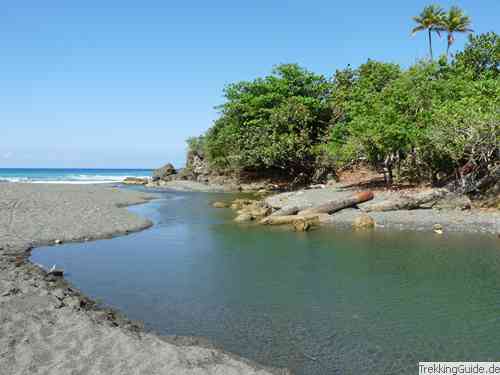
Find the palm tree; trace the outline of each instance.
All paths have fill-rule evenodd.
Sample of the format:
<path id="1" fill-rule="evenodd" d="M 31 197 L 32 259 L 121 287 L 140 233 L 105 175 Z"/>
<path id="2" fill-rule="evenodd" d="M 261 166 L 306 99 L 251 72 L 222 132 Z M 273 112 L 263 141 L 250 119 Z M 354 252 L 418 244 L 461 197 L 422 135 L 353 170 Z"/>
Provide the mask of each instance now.
<path id="1" fill-rule="evenodd" d="M 466 16 L 462 10 L 456 6 L 452 6 L 448 12 L 442 19 L 441 25 L 437 31 L 443 31 L 448 33 L 447 42 L 447 49 L 446 56 L 449 57 L 449 51 L 451 46 L 455 40 L 453 33 L 466 33 L 474 31 L 470 28 L 471 24 L 471 20 L 470 17 Z"/>
<path id="2" fill-rule="evenodd" d="M 424 8 L 420 15 L 412 18 L 418 25 L 412 29 L 412 35 L 415 35 L 418 31 L 428 30 L 429 46 L 430 56 L 431 60 L 433 59 L 432 42 L 432 35 L 431 35 L 433 31 L 439 32 L 440 27 L 442 27 L 442 19 L 445 13 L 443 9 L 438 5 L 429 5 Z"/>

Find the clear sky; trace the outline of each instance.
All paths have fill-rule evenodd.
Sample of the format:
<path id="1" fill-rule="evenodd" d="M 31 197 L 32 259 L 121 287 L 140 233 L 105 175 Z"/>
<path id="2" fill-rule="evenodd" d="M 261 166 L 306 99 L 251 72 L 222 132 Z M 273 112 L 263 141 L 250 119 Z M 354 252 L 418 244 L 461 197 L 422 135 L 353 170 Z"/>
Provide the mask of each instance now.
<path id="1" fill-rule="evenodd" d="M 213 107 L 222 102 L 222 89 L 225 84 L 266 74 L 278 63 L 296 62 L 309 69 L 330 76 L 338 68 L 360 65 L 369 58 L 400 63 L 405 67 L 428 54 L 425 32 L 411 39 L 412 18 L 430 1 L 410 0 L 365 0 L 337 1 L 333 0 L 169 1 L 86 0 L 80 1 L 25 0 L 21 1 L 3 1 L 0 7 L 0 167 L 156 167 L 168 161 L 180 166 L 184 163 L 185 138 L 201 133 L 209 127 L 217 114 Z M 474 0 L 444 1 L 437 2 L 444 7 L 456 4 L 471 15 L 475 32 L 500 31 L 500 0 Z M 445 51 L 446 38 L 435 38 L 436 54 Z M 454 49 L 461 48 L 466 38 L 458 36 Z"/>

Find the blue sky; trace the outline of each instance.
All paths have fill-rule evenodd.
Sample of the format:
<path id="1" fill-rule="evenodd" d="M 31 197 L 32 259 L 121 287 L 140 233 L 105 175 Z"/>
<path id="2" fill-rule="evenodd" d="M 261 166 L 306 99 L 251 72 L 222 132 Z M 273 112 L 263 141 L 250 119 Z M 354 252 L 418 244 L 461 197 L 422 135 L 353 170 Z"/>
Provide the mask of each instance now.
<path id="1" fill-rule="evenodd" d="M 0 15 L 1 58 L 0 63 L 0 167 L 155 167 L 170 160 L 179 167 L 184 163 L 185 138 L 205 131 L 217 116 L 213 107 L 222 102 L 222 89 L 225 84 L 266 74 L 278 63 L 296 62 L 313 71 L 330 76 L 338 68 L 360 65 L 369 58 L 400 63 L 405 67 L 428 54 L 425 34 L 410 38 L 411 18 L 430 2 L 417 0 L 363 1 L 308 0 L 303 1 L 254 0 L 250 1 L 103 1 L 26 1 L 1 2 Z M 475 32 L 500 31 L 500 0 L 438 1 L 443 6 L 458 5 L 471 15 Z M 435 40 L 436 53 L 445 51 L 445 38 Z M 454 49 L 461 48 L 466 38 L 458 36 Z"/>

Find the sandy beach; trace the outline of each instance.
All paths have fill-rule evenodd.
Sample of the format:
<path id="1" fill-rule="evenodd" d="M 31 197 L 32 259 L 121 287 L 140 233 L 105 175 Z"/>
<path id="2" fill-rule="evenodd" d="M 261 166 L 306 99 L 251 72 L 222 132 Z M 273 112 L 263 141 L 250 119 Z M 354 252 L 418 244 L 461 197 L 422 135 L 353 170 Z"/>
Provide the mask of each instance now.
<path id="1" fill-rule="evenodd" d="M 129 212 L 124 206 L 146 202 L 155 196 L 131 191 L 122 191 L 107 186 L 22 184 L 0 183 L 0 373 L 5 374 L 177 374 L 287 374 L 289 371 L 268 369 L 213 347 L 202 339 L 190 338 L 163 337 L 144 332 L 140 324 L 128 320 L 115 311 L 95 307 L 94 302 L 84 296 L 62 278 L 52 276 L 28 261 L 31 248 L 41 245 L 106 238 L 148 228 L 152 223 Z"/>

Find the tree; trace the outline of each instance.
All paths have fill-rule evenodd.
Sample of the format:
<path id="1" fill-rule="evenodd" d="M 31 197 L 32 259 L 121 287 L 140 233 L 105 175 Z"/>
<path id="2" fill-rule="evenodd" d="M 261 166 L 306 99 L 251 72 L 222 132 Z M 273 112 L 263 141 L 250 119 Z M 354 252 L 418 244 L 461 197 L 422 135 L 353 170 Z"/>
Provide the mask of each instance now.
<path id="1" fill-rule="evenodd" d="M 424 8 L 420 15 L 412 18 L 418 25 L 412 29 L 412 35 L 413 35 L 420 31 L 427 30 L 428 34 L 430 58 L 433 59 L 432 42 L 432 32 L 439 32 L 439 30 L 442 25 L 442 19 L 444 15 L 444 10 L 440 6 L 436 5 L 429 5 Z"/>
<path id="2" fill-rule="evenodd" d="M 484 171 L 499 160 L 500 124 L 499 120 L 500 102 L 500 80 L 487 74 L 480 75 L 476 80 L 470 69 L 454 68 L 443 62 L 421 62 L 404 71 L 400 71 L 389 64 L 370 62 L 355 71 L 355 78 L 345 104 L 345 114 L 340 122 L 332 128 L 329 149 L 338 167 L 342 168 L 355 165 L 360 159 L 385 172 L 386 181 L 390 186 L 394 176 L 397 180 L 430 181 L 437 184 L 446 176 L 460 176 L 461 167 L 471 163 L 480 171 Z"/>
<path id="3" fill-rule="evenodd" d="M 294 64 L 278 65 L 269 76 L 251 81 L 240 82 L 228 85 L 225 89 L 226 102 L 220 107 L 221 115 L 215 122 L 213 127 L 207 132 L 205 140 L 208 159 L 215 168 L 236 172 L 246 172 L 257 171 L 263 174 L 267 172 L 295 176 L 302 174 L 309 175 L 314 172 L 314 163 L 317 155 L 316 146 L 321 141 L 327 132 L 331 115 L 328 99 L 331 89 L 331 83 L 322 76 L 310 72 Z"/>
<path id="4" fill-rule="evenodd" d="M 480 35 L 469 35 L 469 40 L 463 51 L 456 54 L 455 59 L 453 63 L 455 67 L 468 69 L 472 71 L 476 79 L 482 77 L 480 76 L 495 78 L 499 76 L 500 70 L 500 36 L 494 32 L 490 32 Z"/>
<path id="5" fill-rule="evenodd" d="M 401 72 L 398 65 L 368 60 L 368 62 L 360 66 L 354 73 L 354 81 L 349 84 L 349 93 L 344 104 L 345 114 L 340 122 L 333 127 L 329 149 L 338 166 L 344 166 L 363 158 L 375 167 L 383 167 L 386 172 L 385 176 L 388 184 L 392 183 L 394 159 L 406 141 L 404 135 L 396 129 L 393 113 L 384 110 L 384 101 L 386 89 L 391 83 L 400 76 Z M 335 96 L 338 87 L 334 91 Z"/>
<path id="6" fill-rule="evenodd" d="M 474 31 L 470 28 L 471 24 L 471 20 L 470 17 L 466 16 L 462 10 L 458 6 L 454 6 L 450 8 L 450 9 L 441 20 L 441 24 L 438 31 L 442 31 L 447 32 L 447 49 L 446 56 L 449 57 L 449 51 L 451 46 L 455 40 L 454 33 L 466 33 Z"/>

